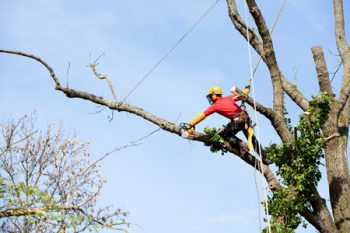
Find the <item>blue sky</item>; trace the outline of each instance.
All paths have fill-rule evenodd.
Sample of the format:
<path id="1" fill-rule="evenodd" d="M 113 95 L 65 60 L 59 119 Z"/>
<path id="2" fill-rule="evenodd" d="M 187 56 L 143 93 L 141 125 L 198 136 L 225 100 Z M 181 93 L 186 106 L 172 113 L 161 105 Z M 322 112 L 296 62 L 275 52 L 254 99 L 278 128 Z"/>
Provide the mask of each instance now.
<path id="1" fill-rule="evenodd" d="M 1 1 L 0 18 L 1 48 L 19 50 L 40 56 L 51 65 L 64 85 L 68 82 L 70 87 L 112 98 L 107 85 L 94 77 L 87 67 L 90 53 L 94 58 L 105 52 L 98 67 L 99 73 L 108 73 L 113 82 L 119 99 L 123 98 L 177 40 L 208 8 L 214 0 L 170 0 L 166 1 L 152 0 L 147 1 L 105 0 L 96 1 L 40 0 L 24 1 Z M 235 156 L 212 154 L 202 144 L 185 140 L 169 133 L 160 131 L 143 141 L 142 145 L 125 149 L 111 155 L 101 163 L 101 171 L 107 180 L 99 204 L 120 207 L 130 212 L 131 233 L 199 233 L 259 232 L 259 207 L 253 169 L 247 166 Z M 187 122 L 207 107 L 206 92 L 213 85 L 220 85 L 227 95 L 232 85 L 240 87 L 245 86 L 249 72 L 247 44 L 233 26 L 227 14 L 226 1 L 221 1 L 201 23 L 127 100 L 169 121 Z M 2 112 L 1 120 L 19 116 L 36 110 L 38 114 L 38 125 L 43 128 L 53 121 L 62 124 L 68 135 L 76 132 L 80 140 L 90 141 L 92 158 L 96 159 L 117 146 L 122 146 L 146 135 L 158 127 L 135 116 L 125 113 L 115 113 L 113 121 L 109 122 L 110 112 L 106 110 L 99 114 L 90 114 L 98 110 L 96 105 L 78 99 L 68 99 L 54 89 L 54 85 L 45 69 L 37 63 L 25 58 L 0 54 L 0 93 Z M 288 0 L 273 36 L 275 49 L 280 67 L 287 78 L 297 84 L 307 97 L 317 93 L 318 87 L 310 46 L 319 45 L 323 47 L 330 71 L 334 70 L 337 63 L 336 51 L 331 1 L 302 0 Z M 266 67 L 261 63 L 255 81 L 256 99 L 271 107 L 271 85 Z M 282 1 L 258 1 L 269 25 L 271 25 Z M 269 122 L 259 117 L 261 140 L 265 145 L 278 140 Z M 198 126 L 199 131 L 208 125 L 218 127 L 227 122 L 221 116 L 212 116 Z M 299 109 L 288 102 L 290 115 L 294 116 L 299 113 Z M 339 88 L 340 76 L 337 76 L 332 84 L 335 88 Z M 327 197 L 324 180 L 320 185 L 321 193 Z M 311 226 L 306 230 L 300 228 L 297 232 L 316 232 Z M 349 2 L 345 1 L 344 9 L 350 9 Z M 253 65 L 257 60 L 257 55 L 253 53 Z M 346 12 L 346 19 L 349 24 L 349 12 Z M 68 62 L 71 67 L 67 76 Z M 242 8 L 242 0 L 237 3 Z"/>

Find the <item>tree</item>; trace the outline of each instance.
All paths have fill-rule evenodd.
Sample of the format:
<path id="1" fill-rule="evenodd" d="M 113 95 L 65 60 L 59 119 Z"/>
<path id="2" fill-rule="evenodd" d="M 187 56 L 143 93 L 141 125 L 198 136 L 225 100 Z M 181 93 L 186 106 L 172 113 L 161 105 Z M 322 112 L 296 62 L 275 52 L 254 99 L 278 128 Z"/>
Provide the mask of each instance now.
<path id="1" fill-rule="evenodd" d="M 95 230 L 103 228 L 107 228 L 125 231 L 127 224 L 125 220 L 127 213 L 117 209 L 112 212 L 111 207 L 97 208 L 96 201 L 100 193 L 105 181 L 100 175 L 98 166 L 89 159 L 88 143 L 79 143 L 75 137 L 65 138 L 62 131 L 53 125 L 48 128 L 46 132 L 39 132 L 35 127 L 35 118 L 25 116 L 18 120 L 1 123 L 0 172 L 0 180 L 1 184 L 0 191 L 0 219 L 2 232 L 82 232 L 86 230 Z"/>
<path id="2" fill-rule="evenodd" d="M 280 145 L 274 144 L 267 148 L 269 155 L 274 161 L 279 169 L 277 174 L 281 177 L 282 183 L 278 180 L 271 169 L 263 164 L 263 173 L 273 194 L 270 199 L 272 220 L 272 230 L 276 232 L 283 232 L 292 231 L 301 223 L 300 216 L 315 227 L 319 232 L 335 232 L 344 233 L 350 231 L 350 197 L 348 193 L 350 186 L 347 156 L 348 127 L 350 118 L 350 105 L 349 101 L 350 87 L 350 51 L 345 35 L 343 1 L 339 0 L 334 0 L 335 34 L 336 41 L 343 68 L 343 80 L 340 92 L 336 97 L 330 83 L 330 79 L 322 49 L 318 45 L 312 48 L 318 78 L 320 94 L 310 101 L 287 79 L 278 65 L 272 39 L 264 17 L 255 1 L 251 0 L 246 1 L 251 15 L 257 28 L 257 33 L 253 28 L 249 28 L 240 15 L 234 0 L 227 0 L 228 13 L 236 29 L 250 44 L 266 65 L 269 71 L 273 90 L 273 107 L 269 108 L 259 103 L 256 104 L 256 110 L 269 120 L 283 143 Z M 49 71 L 58 91 L 63 92 L 68 98 L 80 98 L 120 112 L 129 112 L 145 119 L 174 134 L 181 135 L 181 129 L 177 125 L 152 114 L 138 107 L 116 99 L 111 101 L 87 92 L 77 90 L 62 86 L 53 69 L 40 57 L 18 51 L 0 50 L 0 52 L 15 54 L 31 58 L 43 64 Z M 331 203 L 331 209 L 328 209 L 324 200 L 318 192 L 316 185 L 320 178 L 318 167 L 322 156 L 325 156 Z M 305 113 L 300 116 L 298 126 L 292 129 L 286 116 L 284 98 L 285 94 Z M 238 146 L 231 146 L 226 141 L 219 145 L 219 148 L 239 156 Z M 197 134 L 193 140 L 203 142 L 207 145 L 212 145 L 213 141 L 206 134 Z M 248 164 L 254 167 L 256 158 L 250 155 L 243 159 Z M 254 100 L 246 95 L 242 97 L 248 104 L 254 106 Z M 256 166 L 259 171 L 262 167 Z"/>

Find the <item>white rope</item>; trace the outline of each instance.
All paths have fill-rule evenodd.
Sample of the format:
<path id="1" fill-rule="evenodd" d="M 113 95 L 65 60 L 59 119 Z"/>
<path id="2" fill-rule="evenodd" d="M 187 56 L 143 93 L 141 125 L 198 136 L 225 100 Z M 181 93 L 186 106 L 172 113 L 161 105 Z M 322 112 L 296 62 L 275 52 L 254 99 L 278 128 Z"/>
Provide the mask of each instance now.
<path id="1" fill-rule="evenodd" d="M 128 93 L 122 100 L 120 103 L 120 104 L 124 103 L 129 96 L 139 87 L 152 72 L 166 59 L 175 49 L 193 30 L 208 14 L 217 4 L 220 0 L 216 0 L 207 10 L 207 11 L 204 12 L 192 26 L 190 29 L 185 32 L 169 50 L 163 55 L 160 59 L 150 70 Z"/>
<path id="2" fill-rule="evenodd" d="M 244 7 L 245 19 L 247 28 L 246 32 L 247 40 L 248 57 L 248 61 L 250 69 L 249 68 L 251 79 L 253 76 L 252 59 L 250 46 L 249 41 L 249 26 L 247 8 L 248 8 L 246 3 L 245 0 L 241 0 L 244 2 Z M 254 180 L 256 188 L 258 201 L 258 211 L 259 217 L 258 215 L 259 223 L 259 227 L 261 233 L 262 231 L 261 214 L 260 201 L 261 203 L 260 196 L 260 188 L 257 181 L 256 174 L 256 170 L 254 167 Z M 254 83 L 254 79 L 252 79 L 253 100 L 254 99 L 255 101 L 255 94 Z M 256 120 L 256 125 L 258 128 L 258 123 Z M 255 114 L 255 117 L 257 120 L 256 116 Z M 258 141 L 260 141 L 259 138 Z"/>
<path id="3" fill-rule="evenodd" d="M 277 16 L 276 16 L 272 26 L 271 29 L 270 34 L 271 36 L 273 32 L 277 23 L 277 22 L 284 7 L 286 0 L 283 0 L 283 1 L 278 12 Z M 254 69 L 252 77 L 253 76 L 255 76 L 255 74 L 260 63 L 262 59 L 262 56 L 259 56 L 259 58 L 256 64 Z"/>
<path id="4" fill-rule="evenodd" d="M 258 143 L 258 151 L 260 156 L 258 156 L 260 163 L 261 172 L 260 181 L 263 185 L 262 186 L 263 192 L 263 196 L 265 200 L 264 203 L 265 207 L 264 216 L 267 222 L 268 230 L 269 233 L 271 233 L 271 227 L 268 214 L 269 212 L 268 207 L 268 203 L 267 199 L 268 199 L 266 191 L 267 190 L 266 185 L 263 174 L 264 174 L 264 166 L 262 160 L 262 155 L 260 135 L 260 131 L 258 118 L 257 113 L 255 97 L 255 87 L 254 76 L 257 68 L 259 64 L 260 60 L 258 62 L 253 72 L 252 59 L 252 54 L 250 45 L 249 41 L 249 29 L 248 12 L 247 14 L 248 8 L 247 4 L 244 0 L 245 17 L 247 32 L 246 34 L 247 38 L 247 44 L 249 59 L 249 63 L 250 77 L 252 86 L 252 90 L 254 106 L 254 113 L 257 131 L 256 132 L 256 136 Z M 259 218 L 260 232 L 262 231 L 261 228 L 260 204 L 260 197 L 258 189 L 259 190 L 260 190 L 257 184 L 256 175 L 256 169 L 254 169 L 254 178 L 257 191 L 258 198 L 259 212 Z M 276 19 L 275 22 L 277 21 Z"/>

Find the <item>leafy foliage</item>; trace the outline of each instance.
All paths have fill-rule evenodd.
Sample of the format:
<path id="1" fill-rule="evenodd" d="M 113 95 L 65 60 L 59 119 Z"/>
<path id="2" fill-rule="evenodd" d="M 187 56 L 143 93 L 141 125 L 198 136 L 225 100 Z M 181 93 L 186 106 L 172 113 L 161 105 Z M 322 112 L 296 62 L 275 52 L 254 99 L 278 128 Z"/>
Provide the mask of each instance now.
<path id="1" fill-rule="evenodd" d="M 209 139 L 206 145 L 210 146 L 210 151 L 214 153 L 221 152 L 222 156 L 223 155 L 227 152 L 222 146 L 224 142 L 224 140 L 219 134 L 220 129 L 214 128 L 206 127 L 204 128 L 204 132 L 207 136 L 208 134 Z"/>
<path id="2" fill-rule="evenodd" d="M 269 211 L 272 216 L 271 223 L 272 228 L 277 232 L 293 232 L 303 222 L 301 217 L 298 212 L 310 207 L 310 202 L 314 198 L 312 189 L 317 185 L 321 178 L 321 174 L 319 169 L 320 159 L 324 157 L 323 150 L 326 145 L 326 141 L 322 136 L 321 128 L 327 119 L 329 111 L 329 96 L 325 93 L 321 93 L 309 102 L 309 107 L 307 111 L 299 117 L 299 122 L 295 131 L 295 139 L 289 143 L 285 143 L 280 145 L 273 144 L 266 148 L 269 157 L 276 165 L 278 169 L 277 173 L 282 180 L 283 188 L 281 192 L 273 192 L 271 197 L 269 197 Z M 282 226 L 277 221 L 282 218 L 287 224 Z"/>

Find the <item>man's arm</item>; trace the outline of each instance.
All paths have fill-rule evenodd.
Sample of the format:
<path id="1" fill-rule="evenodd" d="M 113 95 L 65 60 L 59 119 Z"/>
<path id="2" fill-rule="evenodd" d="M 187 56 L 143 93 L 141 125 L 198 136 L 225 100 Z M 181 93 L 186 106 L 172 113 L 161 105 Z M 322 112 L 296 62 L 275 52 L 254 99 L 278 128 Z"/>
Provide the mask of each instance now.
<path id="1" fill-rule="evenodd" d="M 206 115 L 205 116 L 204 112 L 199 113 L 189 124 L 191 127 L 192 127 L 196 125 L 200 122 L 205 119 Z"/>

